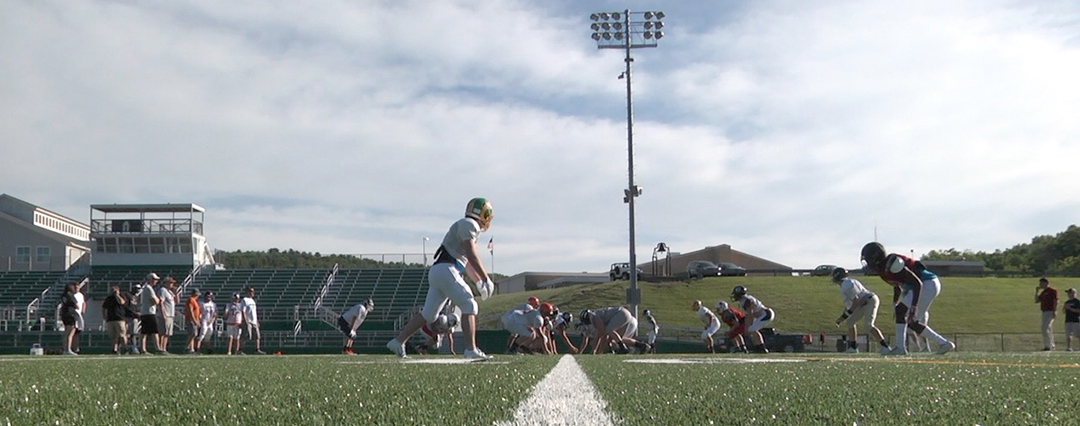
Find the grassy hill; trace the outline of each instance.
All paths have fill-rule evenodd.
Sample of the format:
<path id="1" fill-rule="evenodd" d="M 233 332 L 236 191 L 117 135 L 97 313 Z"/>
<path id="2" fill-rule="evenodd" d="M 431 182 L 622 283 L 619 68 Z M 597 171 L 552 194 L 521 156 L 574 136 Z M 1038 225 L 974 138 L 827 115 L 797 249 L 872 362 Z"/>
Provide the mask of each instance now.
<path id="1" fill-rule="evenodd" d="M 690 308 L 691 301 L 698 298 L 711 307 L 719 299 L 730 300 L 730 289 L 736 285 L 746 285 L 751 294 L 776 311 L 775 328 L 786 331 L 807 333 L 836 332 L 833 320 L 843 311 L 838 286 L 825 277 L 781 276 L 777 277 L 717 277 L 685 282 L 657 283 L 639 282 L 643 301 L 641 308 L 649 308 L 662 324 L 698 327 L 700 323 Z M 942 290 L 932 306 L 930 324 L 934 329 L 949 333 L 1037 333 L 1041 315 L 1032 297 L 1037 283 L 1037 278 L 977 278 L 943 277 Z M 624 305 L 627 280 L 600 284 L 584 284 L 552 289 L 492 296 L 489 300 L 480 303 L 480 328 L 497 328 L 498 318 L 510 307 L 524 302 L 528 296 L 534 295 L 576 315 L 579 309 Z M 859 277 L 862 282 L 882 299 L 877 325 L 887 334 L 892 334 L 892 291 L 890 286 L 876 277 Z M 1062 302 L 1066 298 L 1065 289 L 1080 286 L 1080 278 L 1051 278 L 1051 286 L 1058 289 Z M 1060 307 L 1055 329 L 1062 333 L 1064 320 Z"/>

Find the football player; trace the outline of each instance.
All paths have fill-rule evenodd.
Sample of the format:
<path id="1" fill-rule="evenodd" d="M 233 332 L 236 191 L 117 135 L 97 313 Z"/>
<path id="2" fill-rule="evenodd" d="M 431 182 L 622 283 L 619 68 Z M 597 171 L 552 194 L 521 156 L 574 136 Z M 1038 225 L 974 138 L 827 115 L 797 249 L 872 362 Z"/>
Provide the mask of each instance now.
<path id="1" fill-rule="evenodd" d="M 940 291 L 941 284 L 936 274 L 929 270 L 920 262 L 900 254 L 887 254 L 882 244 L 875 242 L 869 242 L 861 249 L 861 257 L 866 273 L 879 276 L 883 280 L 893 286 L 893 299 L 895 310 L 896 333 L 895 335 L 896 345 L 889 354 L 902 355 L 907 353 L 905 336 L 909 327 L 919 335 L 927 337 L 938 344 L 937 354 L 943 354 L 955 349 L 956 345 L 934 331 L 927 324 L 929 308 Z"/>
<path id="2" fill-rule="evenodd" d="M 730 307 L 726 301 L 721 300 L 716 303 L 715 308 L 720 320 L 730 328 L 727 334 L 728 339 L 732 342 L 736 351 L 745 353 L 748 352 L 745 345 L 745 341 L 743 336 L 746 332 L 746 315 L 736 308 Z"/>
<path id="3" fill-rule="evenodd" d="M 573 345 L 566 332 L 573 322 L 573 315 L 569 312 L 563 312 L 555 318 L 552 328 L 553 333 L 558 336 L 561 336 L 562 340 L 570 350 L 570 353 L 578 353 L 578 348 Z"/>
<path id="4" fill-rule="evenodd" d="M 542 328 L 544 324 L 543 315 L 541 311 L 536 309 L 526 311 L 514 309 L 505 313 L 501 319 L 502 327 L 510 332 L 513 338 L 507 353 L 532 353 L 538 345 L 542 352 L 547 347 L 546 342 L 546 337 L 543 333 Z"/>
<path id="5" fill-rule="evenodd" d="M 468 275 L 476 285 L 482 300 L 486 300 L 493 292 L 495 287 L 483 264 L 476 242 L 480 233 L 488 230 L 493 218 L 492 204 L 484 198 L 474 198 L 467 203 L 465 217 L 454 222 L 447 231 L 440 247 L 436 250 L 434 263 L 429 270 L 428 279 L 429 286 L 421 317 L 411 319 L 394 339 L 390 340 L 386 346 L 392 352 L 403 358 L 407 357 L 405 350 L 405 342 L 426 324 L 433 322 L 448 299 L 462 311 L 461 321 L 462 331 L 466 340 L 464 356 L 469 359 L 491 359 L 476 344 L 476 316 L 479 307 L 462 274 Z"/>
<path id="6" fill-rule="evenodd" d="M 745 286 L 739 285 L 733 288 L 731 295 L 732 300 L 745 312 L 747 319 L 746 334 L 750 336 L 754 351 L 758 353 L 767 353 L 769 352 L 765 346 L 760 330 L 770 324 L 775 318 L 775 313 L 772 309 L 767 307 L 756 298 L 748 294 Z"/>
<path id="7" fill-rule="evenodd" d="M 691 306 L 691 310 L 696 312 L 705 327 L 701 335 L 701 337 L 705 344 L 706 350 L 711 353 L 715 353 L 712 336 L 721 328 L 720 322 L 716 315 L 708 308 L 704 306 L 700 300 L 694 300 Z"/>
<path id="8" fill-rule="evenodd" d="M 655 342 L 658 336 L 660 329 L 660 327 L 657 321 L 654 317 L 649 309 L 645 309 L 643 313 L 650 327 L 650 331 L 647 338 L 647 342 L 650 349 L 650 353 L 655 353 Z"/>
<path id="9" fill-rule="evenodd" d="M 649 344 L 634 339 L 637 329 L 637 320 L 626 308 L 619 306 L 590 310 L 583 310 L 579 313 L 579 317 L 583 323 L 592 325 L 593 330 L 592 337 L 595 342 L 592 354 L 607 353 L 612 343 L 618 346 L 617 353 L 629 353 L 628 345 L 634 346 L 641 352 L 650 352 Z M 585 351 L 585 341 L 581 349 Z"/>
<path id="10" fill-rule="evenodd" d="M 340 316 L 337 321 L 338 328 L 344 334 L 344 341 L 343 354 L 354 355 L 355 353 L 352 348 L 356 335 L 356 330 L 365 320 L 367 316 L 374 307 L 374 301 L 369 298 L 354 306 Z"/>
<path id="11" fill-rule="evenodd" d="M 835 324 L 839 327 L 845 320 L 848 327 L 848 347 L 845 352 L 858 353 L 857 328 L 857 321 L 862 320 L 867 331 L 868 339 L 873 336 L 880 344 L 880 353 L 885 354 L 890 353 L 892 349 L 888 344 L 880 330 L 875 325 L 876 317 L 880 302 L 877 295 L 865 288 L 860 281 L 849 277 L 849 273 L 845 268 L 837 267 L 831 273 L 831 281 L 840 286 L 840 293 L 844 301 L 844 312 L 836 319 Z"/>

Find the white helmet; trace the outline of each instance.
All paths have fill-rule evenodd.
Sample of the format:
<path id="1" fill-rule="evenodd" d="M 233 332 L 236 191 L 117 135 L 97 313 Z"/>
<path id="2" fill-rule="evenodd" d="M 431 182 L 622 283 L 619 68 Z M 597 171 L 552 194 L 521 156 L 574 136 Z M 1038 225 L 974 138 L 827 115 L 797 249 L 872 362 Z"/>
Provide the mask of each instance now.
<path id="1" fill-rule="evenodd" d="M 725 300 L 720 300 L 716 303 L 715 308 L 718 312 L 722 312 L 728 309 L 728 304 Z"/>
<path id="2" fill-rule="evenodd" d="M 482 197 L 477 197 L 469 201 L 466 208 L 465 217 L 471 218 L 477 221 L 482 231 L 486 231 L 488 229 L 493 218 L 493 209 L 489 201 Z"/>
<path id="3" fill-rule="evenodd" d="M 435 320 L 429 324 L 429 328 L 436 330 L 442 330 L 447 328 L 449 321 L 446 315 L 441 314 L 436 316 Z"/>
<path id="4" fill-rule="evenodd" d="M 459 321 L 458 315 L 456 314 L 451 314 L 447 316 L 447 326 L 452 329 L 458 325 Z"/>

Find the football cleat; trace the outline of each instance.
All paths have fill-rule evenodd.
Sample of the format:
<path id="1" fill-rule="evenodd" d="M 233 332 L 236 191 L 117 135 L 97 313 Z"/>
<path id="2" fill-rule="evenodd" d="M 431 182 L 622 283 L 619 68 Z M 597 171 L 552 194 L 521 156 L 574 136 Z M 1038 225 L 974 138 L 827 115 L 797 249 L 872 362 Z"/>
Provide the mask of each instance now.
<path id="1" fill-rule="evenodd" d="M 955 349 L 956 347 L 955 343 L 954 343 L 950 341 L 945 341 L 947 342 L 939 346 L 938 351 L 937 349 L 936 354 L 940 355 L 951 351 Z"/>
<path id="2" fill-rule="evenodd" d="M 404 344 L 394 338 L 387 343 L 386 346 L 389 350 L 401 358 L 408 358 L 408 355 L 406 354 Z"/>
<path id="3" fill-rule="evenodd" d="M 859 353 L 859 350 L 856 348 L 849 347 L 843 352 L 846 353 Z"/>
<path id="4" fill-rule="evenodd" d="M 906 348 L 896 347 L 894 348 L 893 348 L 889 351 L 888 355 L 899 356 L 903 356 L 908 355 Z"/>
<path id="5" fill-rule="evenodd" d="M 464 357 L 468 359 L 487 360 L 493 358 L 486 354 L 480 349 L 476 348 L 475 350 L 469 349 L 464 351 Z"/>
<path id="6" fill-rule="evenodd" d="M 893 349 L 887 346 L 881 346 L 878 352 L 882 355 L 890 355 L 892 350 Z"/>

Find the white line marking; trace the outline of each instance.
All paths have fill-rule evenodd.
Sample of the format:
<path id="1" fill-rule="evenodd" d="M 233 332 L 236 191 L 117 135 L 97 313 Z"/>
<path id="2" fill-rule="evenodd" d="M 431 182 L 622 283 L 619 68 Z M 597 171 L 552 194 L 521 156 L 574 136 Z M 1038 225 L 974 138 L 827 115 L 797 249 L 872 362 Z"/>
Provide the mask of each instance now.
<path id="1" fill-rule="evenodd" d="M 807 359 L 767 358 L 641 358 L 639 359 L 629 359 L 622 361 L 629 363 L 664 364 L 701 364 L 724 363 L 796 363 L 807 362 Z"/>
<path id="2" fill-rule="evenodd" d="M 601 399 L 592 383 L 576 362 L 573 356 L 564 355 L 553 369 L 531 390 L 529 396 L 518 406 L 513 421 L 497 422 L 495 426 L 526 425 L 566 425 L 599 426 L 614 425 L 612 418 L 605 410 L 606 402 Z"/>

